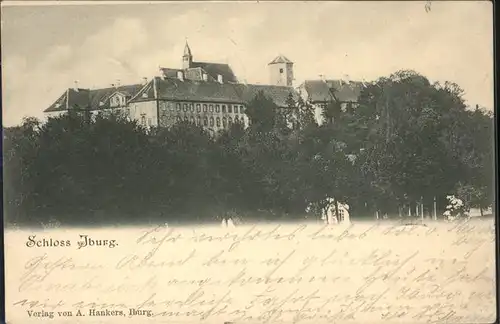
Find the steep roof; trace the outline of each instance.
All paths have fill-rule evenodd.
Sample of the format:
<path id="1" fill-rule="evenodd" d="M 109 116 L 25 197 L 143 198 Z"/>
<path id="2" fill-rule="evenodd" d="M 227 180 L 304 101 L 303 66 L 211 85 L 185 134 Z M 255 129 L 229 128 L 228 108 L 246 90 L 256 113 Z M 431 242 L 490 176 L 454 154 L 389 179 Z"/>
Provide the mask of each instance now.
<path id="1" fill-rule="evenodd" d="M 61 111 L 68 110 L 67 103 L 67 95 L 68 91 L 65 91 L 57 100 L 46 109 L 45 108 L 44 112 L 56 112 Z"/>
<path id="2" fill-rule="evenodd" d="M 183 81 L 176 79 L 169 79 L 163 80 L 159 79 L 156 84 L 157 86 L 158 99 L 190 100 L 216 102 L 231 102 L 238 103 L 242 101 L 230 84 L 221 84 L 217 82 L 208 82 L 187 80 Z"/>
<path id="3" fill-rule="evenodd" d="M 355 81 L 350 81 L 348 84 L 346 81 L 338 80 L 327 80 L 329 87 L 336 99 L 342 102 L 357 102 L 360 94 L 363 88 L 363 82 Z"/>
<path id="4" fill-rule="evenodd" d="M 128 98 L 132 97 L 143 88 L 144 85 L 140 84 L 135 84 L 131 85 L 125 85 L 117 87 L 113 87 L 88 90 L 90 89 L 77 89 L 69 88 L 51 105 L 43 112 L 54 112 L 72 109 L 85 109 L 96 110 L 110 108 L 109 98 L 116 92 L 122 93 L 124 95 Z"/>
<path id="5" fill-rule="evenodd" d="M 363 82 L 355 81 L 346 82 L 348 81 L 329 79 L 331 80 L 306 80 L 303 85 L 304 89 L 305 89 L 311 102 L 327 102 L 335 99 L 341 102 L 357 102 L 359 96 L 363 88 Z"/>
<path id="6" fill-rule="evenodd" d="M 203 62 L 192 62 L 192 68 L 201 68 L 207 72 L 213 79 L 217 80 L 219 73 L 223 78 L 223 82 L 232 82 L 236 83 L 238 81 L 234 73 L 231 68 L 228 64 L 217 63 Z"/>
<path id="7" fill-rule="evenodd" d="M 184 52 L 184 56 L 192 56 L 191 50 L 187 42 L 187 40 L 185 45 Z"/>
<path id="8" fill-rule="evenodd" d="M 239 84 L 197 81 L 184 79 L 184 81 L 174 78 L 155 78 L 134 97 L 130 102 L 151 100 L 155 98 L 155 92 L 154 88 L 156 85 L 156 92 L 158 99 L 167 100 L 210 102 L 241 103 L 247 103 L 252 100 L 259 91 L 263 91 L 265 95 L 273 100 L 279 107 L 287 107 L 286 101 L 290 93 L 293 95 L 294 99 L 298 99 L 298 93 L 291 87 L 267 85 Z"/>
<path id="9" fill-rule="evenodd" d="M 332 101 L 334 98 L 332 94 L 329 89 L 328 85 L 325 81 L 321 80 L 306 80 L 303 85 L 306 92 L 307 92 L 309 101 L 314 102 L 325 102 Z"/>
<path id="10" fill-rule="evenodd" d="M 264 94 L 264 95 L 272 99 L 277 106 L 281 107 L 287 107 L 287 99 L 291 93 L 293 97 L 296 101 L 299 98 L 298 94 L 293 87 L 282 86 L 268 85 L 242 84 L 237 84 L 233 86 L 237 89 L 242 101 L 247 102 L 251 101 L 257 94 L 261 90 Z"/>
<path id="11" fill-rule="evenodd" d="M 279 55 L 269 63 L 268 64 L 268 65 L 280 63 L 288 63 L 292 64 L 294 63 L 283 55 Z"/>
<path id="12" fill-rule="evenodd" d="M 184 78 L 189 80 L 198 81 L 203 81 L 203 73 L 207 73 L 208 81 L 212 81 L 214 82 L 217 80 L 213 77 L 206 71 L 202 68 L 200 67 L 196 67 L 198 68 L 190 68 L 183 70 L 183 69 L 161 68 L 160 67 L 160 72 L 167 78 L 178 78 L 178 72 L 183 72 L 184 74 Z"/>

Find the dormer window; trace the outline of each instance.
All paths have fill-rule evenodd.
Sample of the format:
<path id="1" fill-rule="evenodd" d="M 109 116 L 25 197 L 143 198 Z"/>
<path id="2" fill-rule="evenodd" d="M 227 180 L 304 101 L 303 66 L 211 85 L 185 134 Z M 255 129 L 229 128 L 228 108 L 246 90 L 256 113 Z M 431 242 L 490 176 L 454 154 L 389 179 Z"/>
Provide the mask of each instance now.
<path id="1" fill-rule="evenodd" d="M 125 98 L 119 95 L 116 95 L 110 99 L 110 106 L 113 107 L 117 107 L 125 105 Z"/>
<path id="2" fill-rule="evenodd" d="M 148 95 L 145 91 L 142 95 L 142 98 L 148 98 Z"/>
<path id="3" fill-rule="evenodd" d="M 285 72 L 284 71 L 283 68 L 279 68 L 281 69 L 279 70 L 281 74 Z"/>

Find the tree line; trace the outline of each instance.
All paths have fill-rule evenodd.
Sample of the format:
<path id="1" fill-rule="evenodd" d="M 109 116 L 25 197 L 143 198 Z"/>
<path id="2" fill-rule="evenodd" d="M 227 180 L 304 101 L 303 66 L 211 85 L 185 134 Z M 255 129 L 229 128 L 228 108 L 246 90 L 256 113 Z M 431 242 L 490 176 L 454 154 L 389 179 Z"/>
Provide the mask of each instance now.
<path id="1" fill-rule="evenodd" d="M 315 120 L 313 107 L 302 100 L 289 97 L 287 109 L 279 108 L 261 92 L 247 105 L 246 113 L 252 123 L 244 130 L 241 124 L 233 124 L 214 136 L 199 126 L 185 122 L 178 123 L 169 128 L 146 128 L 117 114 L 99 115 L 91 119 L 74 112 L 43 122 L 28 117 L 20 126 L 4 128 L 4 204 L 6 220 L 11 223 L 36 225 L 54 218 L 64 224 L 100 224 L 157 222 L 199 222 L 212 221 L 223 215 L 237 215 L 246 220 L 295 220 L 313 216 L 304 214 L 309 203 L 323 204 L 331 197 L 350 206 L 351 218 L 372 217 L 375 213 L 393 215 L 413 213 L 417 205 L 423 205 L 426 213 L 430 213 L 435 198 L 440 215 L 445 208 L 447 195 L 453 194 L 461 198 L 468 206 L 485 208 L 492 205 L 494 197 L 493 115 L 481 109 L 467 109 L 459 86 L 450 82 L 432 84 L 423 76 L 411 71 L 400 71 L 364 86 L 356 106 L 343 107 L 339 102 L 332 102 L 323 109 L 324 124 L 318 125 Z"/>

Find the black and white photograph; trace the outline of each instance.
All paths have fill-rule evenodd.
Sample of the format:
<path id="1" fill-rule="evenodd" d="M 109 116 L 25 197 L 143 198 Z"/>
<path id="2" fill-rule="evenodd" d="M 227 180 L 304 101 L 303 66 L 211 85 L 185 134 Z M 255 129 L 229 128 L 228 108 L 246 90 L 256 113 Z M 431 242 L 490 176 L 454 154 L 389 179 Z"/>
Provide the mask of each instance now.
<path id="1" fill-rule="evenodd" d="M 496 207 L 493 3 L 486 1 L 373 1 L 121 2 L 89 1 L 28 2 L 3 1 L 2 28 L 3 211 L 5 231 L 6 321 L 13 324 L 46 321 L 57 323 L 382 323 L 487 323 L 496 320 Z"/>

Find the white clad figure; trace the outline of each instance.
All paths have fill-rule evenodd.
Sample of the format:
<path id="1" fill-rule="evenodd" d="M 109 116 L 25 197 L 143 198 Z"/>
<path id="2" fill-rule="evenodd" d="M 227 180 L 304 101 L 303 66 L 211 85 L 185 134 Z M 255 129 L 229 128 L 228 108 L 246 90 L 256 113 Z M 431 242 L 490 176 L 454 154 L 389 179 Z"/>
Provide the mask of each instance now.
<path id="1" fill-rule="evenodd" d="M 326 224 L 339 224 L 339 218 L 335 213 L 335 200 L 329 197 L 324 200 L 325 201 L 319 202 L 310 203 L 306 208 L 306 213 L 311 214 L 320 215 L 322 221 Z"/>
<path id="2" fill-rule="evenodd" d="M 327 224 L 337 224 L 338 220 L 335 214 L 335 200 L 332 198 L 328 197 L 326 200 L 326 205 L 324 209 L 323 207 L 322 214 L 322 218 L 325 222 Z"/>
<path id="3" fill-rule="evenodd" d="M 226 220 L 227 227 L 230 228 L 235 228 L 234 222 L 233 222 L 232 218 L 230 218 Z"/>
<path id="4" fill-rule="evenodd" d="M 228 227 L 228 223 L 226 218 L 222 218 L 222 221 L 221 226 L 224 227 Z"/>
<path id="5" fill-rule="evenodd" d="M 338 222 L 338 220 L 335 214 L 335 206 L 331 204 L 330 204 L 326 207 L 325 212 L 325 219 L 327 224 L 337 224 Z"/>
<path id="6" fill-rule="evenodd" d="M 349 208 L 349 204 L 339 203 L 339 218 L 340 222 L 346 224 L 350 224 Z"/>

